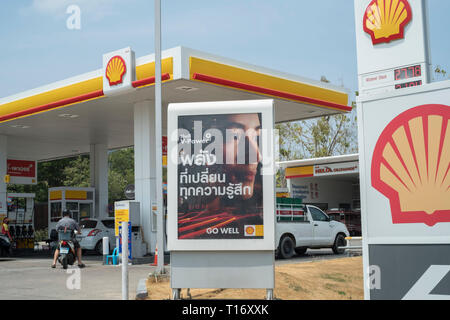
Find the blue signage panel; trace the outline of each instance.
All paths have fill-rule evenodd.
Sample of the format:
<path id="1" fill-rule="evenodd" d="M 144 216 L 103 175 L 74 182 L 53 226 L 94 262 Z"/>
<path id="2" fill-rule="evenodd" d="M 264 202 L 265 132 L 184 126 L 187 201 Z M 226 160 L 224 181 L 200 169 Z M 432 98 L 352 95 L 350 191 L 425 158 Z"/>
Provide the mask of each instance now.
<path id="1" fill-rule="evenodd" d="M 132 235 L 131 228 L 131 222 L 128 222 L 128 250 L 129 254 L 128 259 L 131 260 L 132 258 L 132 238 L 131 233 Z M 123 226 L 119 225 L 119 252 L 121 255 L 122 251 L 122 227 Z"/>

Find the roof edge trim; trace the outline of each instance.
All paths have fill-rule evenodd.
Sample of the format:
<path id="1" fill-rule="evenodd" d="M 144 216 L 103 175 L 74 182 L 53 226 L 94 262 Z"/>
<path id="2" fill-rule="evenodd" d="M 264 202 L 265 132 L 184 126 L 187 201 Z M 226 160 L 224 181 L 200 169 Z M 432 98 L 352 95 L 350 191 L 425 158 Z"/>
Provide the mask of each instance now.
<path id="1" fill-rule="evenodd" d="M 272 96 L 285 99 L 292 100 L 313 105 L 321 107 L 336 109 L 342 111 L 350 112 L 352 109 L 352 107 L 312 98 L 281 91 L 271 89 L 244 83 L 238 82 L 203 74 L 197 73 L 193 73 L 192 79 L 224 86 L 232 87 L 238 89 L 255 92 Z"/>

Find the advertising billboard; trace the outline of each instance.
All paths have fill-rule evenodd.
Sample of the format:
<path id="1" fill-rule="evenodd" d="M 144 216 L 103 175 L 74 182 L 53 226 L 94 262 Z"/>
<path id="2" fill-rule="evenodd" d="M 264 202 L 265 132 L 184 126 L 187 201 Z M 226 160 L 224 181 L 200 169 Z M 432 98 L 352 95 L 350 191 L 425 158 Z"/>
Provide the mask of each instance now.
<path id="1" fill-rule="evenodd" d="M 274 250 L 274 196 L 273 153 L 274 147 L 272 99 L 259 101 L 244 101 L 178 104 L 169 104 L 169 137 L 168 194 L 169 250 Z"/>
<path id="2" fill-rule="evenodd" d="M 9 183 L 14 184 L 37 184 L 37 165 L 36 161 L 24 160 L 11 159 L 7 159 L 7 173 L 10 177 Z"/>

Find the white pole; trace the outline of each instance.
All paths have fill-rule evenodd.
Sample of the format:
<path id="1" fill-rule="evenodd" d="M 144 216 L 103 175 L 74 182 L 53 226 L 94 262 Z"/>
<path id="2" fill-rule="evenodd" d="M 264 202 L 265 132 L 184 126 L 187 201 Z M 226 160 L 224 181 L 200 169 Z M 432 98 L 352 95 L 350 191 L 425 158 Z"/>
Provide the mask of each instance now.
<path id="1" fill-rule="evenodd" d="M 123 220 L 122 225 L 122 232 L 121 230 L 122 238 L 122 300 L 128 300 L 128 246 L 128 222 Z"/>
<path id="2" fill-rule="evenodd" d="M 162 119 L 161 114 L 162 105 L 161 96 L 161 73 L 162 75 L 161 66 L 161 0 L 155 0 L 155 123 L 155 128 L 156 150 L 155 154 L 156 158 L 156 191 L 157 213 L 157 236 L 158 256 L 158 260 L 156 272 L 159 273 L 164 273 L 164 230 L 163 225 L 164 223 L 162 185 L 162 138 L 161 123 Z"/>
<path id="3" fill-rule="evenodd" d="M 107 264 L 106 258 L 109 253 L 109 237 L 103 237 L 102 241 L 103 247 L 103 264 Z"/>

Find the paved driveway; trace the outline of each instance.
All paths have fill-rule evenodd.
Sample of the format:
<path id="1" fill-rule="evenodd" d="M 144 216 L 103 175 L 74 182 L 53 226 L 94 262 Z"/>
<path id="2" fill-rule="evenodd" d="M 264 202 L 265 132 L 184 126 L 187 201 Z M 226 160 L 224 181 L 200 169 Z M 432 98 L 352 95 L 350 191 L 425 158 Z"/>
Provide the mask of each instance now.
<path id="1" fill-rule="evenodd" d="M 76 268 L 64 270 L 59 266 L 55 269 L 50 268 L 51 262 L 51 258 L 12 258 L 8 259 L 0 258 L 0 300 L 9 299 L 54 299 L 58 300 L 87 299 L 89 300 L 96 299 L 102 300 L 121 299 L 121 267 L 102 265 L 101 257 L 86 257 L 83 262 L 86 264 L 86 268 L 82 269 Z M 138 265 L 129 266 L 129 295 L 130 299 L 135 299 L 136 289 L 139 279 L 146 278 L 148 274 L 155 269 L 148 264 Z M 79 283 L 80 289 L 76 289 Z"/>
<path id="2" fill-rule="evenodd" d="M 0 258 L 0 300 L 10 299 L 67 300 L 108 300 L 121 299 L 121 267 L 115 266 L 102 266 L 102 256 L 91 256 L 83 257 L 86 268 L 82 269 L 76 267 L 64 271 L 59 264 L 56 269 L 50 269 L 51 258 Z M 288 263 L 299 263 L 317 260 L 342 258 L 347 255 L 334 255 L 330 249 L 321 249 L 319 250 L 308 250 L 305 255 L 297 256 L 287 260 L 277 259 L 276 266 Z M 129 298 L 134 300 L 138 281 L 148 276 L 156 268 L 147 264 L 129 266 Z M 166 270 L 170 272 L 170 266 Z M 168 255 L 165 260 L 168 261 Z"/>

